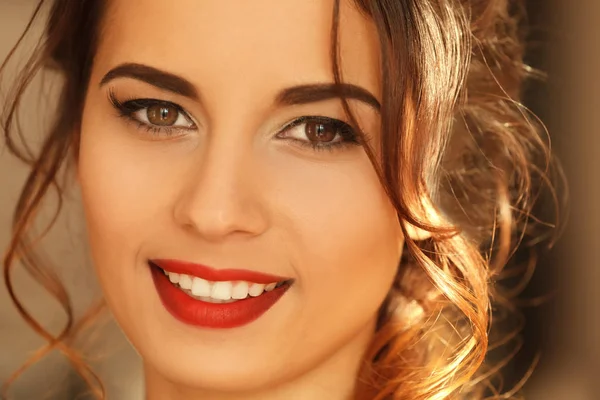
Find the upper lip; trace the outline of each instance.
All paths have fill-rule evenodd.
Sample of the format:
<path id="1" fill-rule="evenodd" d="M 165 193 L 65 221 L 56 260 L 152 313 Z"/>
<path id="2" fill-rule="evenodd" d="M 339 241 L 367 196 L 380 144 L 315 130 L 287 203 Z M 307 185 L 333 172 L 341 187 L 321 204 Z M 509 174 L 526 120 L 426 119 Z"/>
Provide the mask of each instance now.
<path id="1" fill-rule="evenodd" d="M 194 276 L 210 281 L 246 281 L 254 283 L 265 284 L 290 280 L 289 278 L 248 270 L 240 269 L 217 269 L 207 266 L 190 262 L 171 259 L 153 259 L 149 262 L 166 271 Z"/>

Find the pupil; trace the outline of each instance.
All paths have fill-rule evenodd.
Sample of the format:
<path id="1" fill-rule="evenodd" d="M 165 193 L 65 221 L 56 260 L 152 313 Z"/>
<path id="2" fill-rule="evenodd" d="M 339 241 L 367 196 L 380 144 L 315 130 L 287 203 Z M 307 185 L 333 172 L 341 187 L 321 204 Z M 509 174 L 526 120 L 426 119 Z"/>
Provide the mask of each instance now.
<path id="1" fill-rule="evenodd" d="M 161 114 L 161 119 L 165 120 L 168 119 L 169 115 L 169 109 L 165 108 L 162 108 L 160 112 Z"/>
<path id="2" fill-rule="evenodd" d="M 329 142 L 335 139 L 337 132 L 335 128 L 325 123 L 315 122 L 311 122 L 306 124 L 306 133 L 308 138 L 313 141 L 322 142 Z"/>
<path id="3" fill-rule="evenodd" d="M 154 105 L 149 108 L 147 112 L 147 116 L 151 124 L 163 126 L 170 126 L 174 124 L 177 120 L 178 115 L 178 111 L 172 107 L 161 105 Z"/>
<path id="4" fill-rule="evenodd" d="M 322 138 L 325 132 L 325 128 L 323 124 L 318 124 L 317 127 L 317 135 Z"/>

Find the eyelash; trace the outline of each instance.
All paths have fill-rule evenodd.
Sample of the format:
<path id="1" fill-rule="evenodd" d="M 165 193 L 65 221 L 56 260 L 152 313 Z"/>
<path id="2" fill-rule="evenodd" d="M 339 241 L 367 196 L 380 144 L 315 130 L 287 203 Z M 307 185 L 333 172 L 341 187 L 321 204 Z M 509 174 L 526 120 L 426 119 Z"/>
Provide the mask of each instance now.
<path id="1" fill-rule="evenodd" d="M 180 106 L 174 103 L 161 100 L 145 98 L 133 98 L 122 101 L 118 100 L 113 91 L 109 91 L 108 96 L 110 102 L 118 112 L 120 116 L 136 124 L 138 129 L 142 129 L 156 135 L 160 135 L 171 136 L 178 133 L 196 129 L 196 125 L 192 120 L 188 113 Z M 348 124 L 340 120 L 332 118 L 320 116 L 302 116 L 291 121 L 284 125 L 276 134 L 277 137 L 282 134 L 289 131 L 295 127 L 311 122 L 332 125 L 336 131 L 343 138 L 341 140 L 327 144 L 302 140 L 293 138 L 279 138 L 283 140 L 295 141 L 300 146 L 309 148 L 315 151 L 321 151 L 325 150 L 332 151 L 339 150 L 351 146 L 360 146 L 361 144 L 358 136 L 353 128 Z M 150 125 L 137 119 L 134 114 L 139 111 L 146 108 L 157 106 L 164 106 L 173 107 L 189 121 L 194 126 L 189 128 Z"/>
<path id="2" fill-rule="evenodd" d="M 133 98 L 122 101 L 118 100 L 113 91 L 109 91 L 109 101 L 118 112 L 120 116 L 136 124 L 138 129 L 142 129 L 153 134 L 158 135 L 172 136 L 180 132 L 184 132 L 196 129 L 196 125 L 192 120 L 188 113 L 180 106 L 171 102 L 161 100 L 145 98 Z M 161 106 L 172 107 L 178 111 L 187 120 L 194 126 L 191 127 L 175 127 L 151 125 L 141 121 L 132 115 L 141 110 L 148 108 L 154 106 Z"/>
<path id="3" fill-rule="evenodd" d="M 358 136 L 353 128 L 348 124 L 338 119 L 321 116 L 303 116 L 293 120 L 285 125 L 282 129 L 279 130 L 276 136 L 289 131 L 295 127 L 311 122 L 319 124 L 331 124 L 342 138 L 340 141 L 329 143 L 323 143 L 301 140 L 293 138 L 281 138 L 284 140 L 288 140 L 293 141 L 304 147 L 310 148 L 315 151 L 321 151 L 326 150 L 331 151 L 340 150 L 352 146 L 360 146 L 361 144 Z"/>

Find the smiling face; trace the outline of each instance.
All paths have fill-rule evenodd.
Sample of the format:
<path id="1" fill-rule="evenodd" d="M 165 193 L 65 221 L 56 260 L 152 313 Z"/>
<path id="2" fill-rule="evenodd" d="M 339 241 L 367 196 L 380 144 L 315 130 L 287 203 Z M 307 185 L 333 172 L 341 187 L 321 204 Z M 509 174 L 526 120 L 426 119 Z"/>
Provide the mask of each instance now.
<path id="1" fill-rule="evenodd" d="M 325 386 L 335 387 L 338 379 L 351 381 L 374 329 L 376 316 L 395 275 L 403 242 L 397 217 L 364 150 L 357 142 L 341 104 L 327 85 L 333 83 L 330 42 L 333 1 L 259 0 L 248 2 L 177 0 L 166 5 L 160 0 L 112 0 L 108 8 L 84 108 L 78 167 L 94 263 L 107 301 L 122 329 L 144 359 L 146 372 L 152 381 L 216 391 L 257 391 L 321 371 L 329 371 Z M 257 318 L 235 327 L 209 327 L 185 322 L 164 306 L 148 260 L 176 260 L 208 266 L 212 272 L 235 268 L 294 280 L 281 297 Z M 378 39 L 373 25 L 349 2 L 342 2 L 340 34 L 341 67 L 352 109 L 365 133 L 376 143 L 380 134 L 377 101 L 381 95 Z M 203 275 L 192 268 L 188 275 Z"/>

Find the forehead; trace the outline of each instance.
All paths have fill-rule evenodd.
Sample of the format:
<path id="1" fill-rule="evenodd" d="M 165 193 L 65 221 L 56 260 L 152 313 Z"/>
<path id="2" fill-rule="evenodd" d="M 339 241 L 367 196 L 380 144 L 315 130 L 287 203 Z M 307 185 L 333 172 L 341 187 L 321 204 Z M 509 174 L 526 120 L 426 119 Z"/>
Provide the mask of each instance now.
<path id="1" fill-rule="evenodd" d="M 105 72 L 123 62 L 143 63 L 184 76 L 204 90 L 220 85 L 220 91 L 226 86 L 266 91 L 296 84 L 332 81 L 330 47 L 333 7 L 333 0 L 255 0 L 249 1 L 227 0 L 110 0 L 97 53 L 95 68 Z M 370 19 L 360 13 L 351 0 L 340 2 L 340 48 L 344 81 L 363 86 L 379 97 L 379 52 L 376 31 Z"/>

